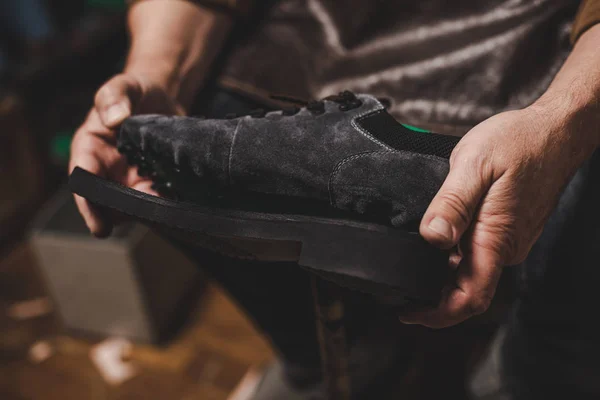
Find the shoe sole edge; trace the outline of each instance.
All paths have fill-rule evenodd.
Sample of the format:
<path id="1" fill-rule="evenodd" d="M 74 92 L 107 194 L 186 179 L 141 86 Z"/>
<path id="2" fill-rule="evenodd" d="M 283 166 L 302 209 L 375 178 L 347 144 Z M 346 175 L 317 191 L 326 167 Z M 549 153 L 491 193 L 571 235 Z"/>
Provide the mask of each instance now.
<path id="1" fill-rule="evenodd" d="M 368 281 L 370 289 L 366 292 L 373 292 L 373 284 L 391 287 L 405 294 L 407 298 L 430 305 L 437 305 L 448 274 L 448 252 L 437 249 L 428 243 L 416 232 L 409 232 L 378 224 L 358 221 L 299 215 L 277 214 L 203 207 L 195 204 L 153 196 L 104 179 L 78 167 L 70 175 L 69 186 L 72 192 L 99 206 L 109 208 L 153 224 L 164 225 L 171 228 L 215 236 L 272 240 L 287 240 L 301 242 L 301 251 L 298 264 L 319 273 L 345 275 L 355 279 Z"/>

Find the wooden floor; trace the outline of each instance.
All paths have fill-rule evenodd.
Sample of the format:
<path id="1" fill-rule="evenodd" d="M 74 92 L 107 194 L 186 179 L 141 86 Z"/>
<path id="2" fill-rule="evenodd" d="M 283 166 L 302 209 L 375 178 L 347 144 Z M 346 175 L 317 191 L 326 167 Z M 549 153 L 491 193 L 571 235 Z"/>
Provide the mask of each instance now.
<path id="1" fill-rule="evenodd" d="M 135 345 L 129 358 L 138 371 L 133 378 L 117 386 L 107 384 L 90 359 L 89 350 L 98 340 L 65 334 L 54 314 L 19 320 L 8 315 L 7 310 L 16 303 L 46 295 L 31 253 L 26 245 L 19 245 L 3 257 L 0 263 L 0 400 L 63 400 L 67 399 L 88 400 L 133 400 L 140 399 L 163 400 L 225 399 L 251 366 L 264 364 L 273 357 L 268 345 L 257 333 L 232 302 L 215 286 L 209 286 L 195 308 L 191 320 L 176 338 L 163 348 Z M 42 362 L 33 361 L 29 355 L 31 345 L 45 341 L 54 354 Z"/>
<path id="2" fill-rule="evenodd" d="M 247 319 L 217 286 L 209 285 L 194 308 L 191 319 L 175 338 L 163 347 L 135 345 L 128 358 L 137 370 L 135 376 L 119 385 L 108 385 L 90 358 L 90 350 L 99 341 L 66 333 L 53 313 L 20 320 L 8 311 L 17 303 L 31 299 L 42 298 L 46 295 L 30 249 L 22 243 L 0 257 L 0 400 L 138 400 L 225 400 L 250 368 L 267 364 L 273 356 L 268 344 L 253 328 Z M 398 392 L 404 400 L 426 400 L 444 398 L 465 399 L 464 378 L 466 372 L 491 336 L 492 330 L 462 326 L 440 331 L 432 331 L 414 325 L 406 326 L 408 337 L 417 337 L 410 367 L 398 379 Z M 53 354 L 43 361 L 32 359 L 31 347 L 41 341 Z"/>

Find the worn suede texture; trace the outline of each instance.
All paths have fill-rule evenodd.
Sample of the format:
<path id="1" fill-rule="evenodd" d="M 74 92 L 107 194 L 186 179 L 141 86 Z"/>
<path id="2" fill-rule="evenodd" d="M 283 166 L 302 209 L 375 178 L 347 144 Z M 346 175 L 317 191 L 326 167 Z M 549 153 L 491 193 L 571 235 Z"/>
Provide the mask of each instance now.
<path id="1" fill-rule="evenodd" d="M 194 174 L 201 179 L 209 179 L 224 184 L 229 181 L 228 175 L 229 153 L 238 120 L 204 120 L 196 118 L 182 117 L 170 117 L 158 115 L 143 115 L 127 119 L 121 129 L 119 140 L 126 140 L 137 144 L 146 152 L 150 151 L 163 156 L 166 161 L 177 165 L 191 168 Z"/>
<path id="2" fill-rule="evenodd" d="M 392 225 L 399 226 L 419 221 L 430 202 L 438 190 L 448 172 L 448 161 L 439 157 L 423 155 L 404 151 L 385 151 L 369 152 L 355 155 L 345 159 L 339 163 L 331 177 L 332 204 L 337 208 L 365 213 L 370 212 L 380 214 L 384 213 L 390 216 Z"/>
<path id="3" fill-rule="evenodd" d="M 200 180 L 205 179 L 223 188 L 234 188 L 238 194 L 245 191 L 318 200 L 334 208 L 364 214 L 377 214 L 386 216 L 392 225 L 399 227 L 419 220 L 448 173 L 448 161 L 443 158 L 405 151 L 397 151 L 380 142 L 355 123 L 358 118 L 385 108 L 378 100 L 368 95 L 357 95 L 363 105 L 352 110 L 340 111 L 338 103 L 325 100 L 325 113 L 316 115 L 305 108 L 295 115 L 287 116 L 279 112 L 270 112 L 263 118 L 244 117 L 228 120 L 205 120 L 187 117 L 139 116 L 130 118 L 124 123 L 119 138 L 120 142 L 135 142 L 144 150 L 151 150 L 184 167 L 189 167 Z"/>

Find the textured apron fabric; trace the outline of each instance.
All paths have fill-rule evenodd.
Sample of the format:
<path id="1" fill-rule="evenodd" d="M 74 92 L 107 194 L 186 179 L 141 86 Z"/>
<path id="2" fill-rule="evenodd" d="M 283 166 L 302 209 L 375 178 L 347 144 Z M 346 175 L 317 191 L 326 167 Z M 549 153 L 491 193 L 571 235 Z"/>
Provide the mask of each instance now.
<path id="1" fill-rule="evenodd" d="M 445 132 L 463 130 L 501 111 L 525 107 L 533 102 L 544 92 L 570 52 L 569 34 L 580 0 L 471 0 L 453 1 L 431 0 L 407 1 L 379 0 L 283 0 L 275 3 L 257 26 L 236 45 L 225 65 L 220 81 L 226 86 L 265 97 L 270 93 L 285 94 L 302 98 L 320 98 L 346 89 L 374 94 L 392 100 L 391 113 L 403 121 Z"/>

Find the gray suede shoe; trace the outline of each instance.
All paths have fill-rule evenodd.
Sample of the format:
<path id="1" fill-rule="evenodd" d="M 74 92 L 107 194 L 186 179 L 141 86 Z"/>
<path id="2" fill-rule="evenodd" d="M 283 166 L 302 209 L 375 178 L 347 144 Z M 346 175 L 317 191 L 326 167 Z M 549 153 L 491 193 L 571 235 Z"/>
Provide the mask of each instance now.
<path id="1" fill-rule="evenodd" d="M 260 110 L 248 116 L 219 120 L 149 115 L 130 118 L 123 124 L 118 140 L 118 148 L 138 169 L 140 174 L 151 176 L 163 198 L 148 196 L 90 176 L 80 169 L 71 176 L 71 187 L 77 193 L 100 205 L 110 207 L 152 223 L 189 232 L 203 232 L 214 236 L 293 241 L 300 243 L 299 264 L 343 285 L 371 293 L 390 295 L 421 304 L 436 304 L 446 278 L 447 254 L 430 246 L 417 233 L 419 221 L 448 172 L 448 158 L 459 138 L 430 133 L 398 123 L 387 113 L 383 104 L 372 96 L 346 92 L 303 107 L 266 113 Z"/>

